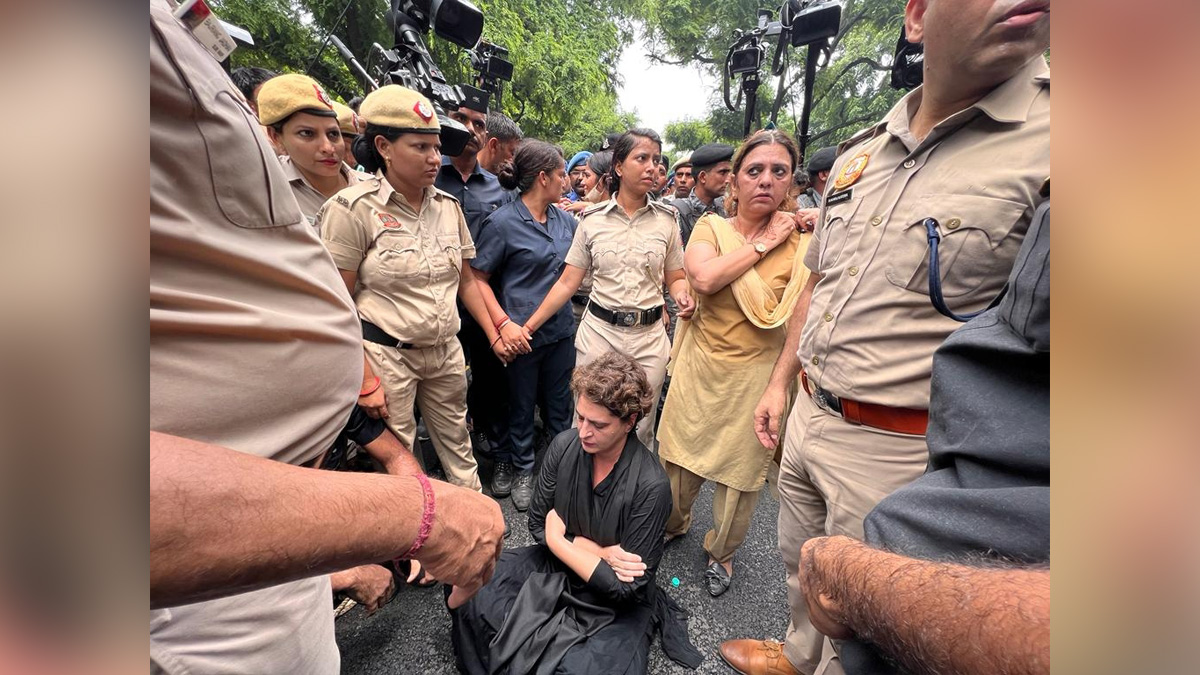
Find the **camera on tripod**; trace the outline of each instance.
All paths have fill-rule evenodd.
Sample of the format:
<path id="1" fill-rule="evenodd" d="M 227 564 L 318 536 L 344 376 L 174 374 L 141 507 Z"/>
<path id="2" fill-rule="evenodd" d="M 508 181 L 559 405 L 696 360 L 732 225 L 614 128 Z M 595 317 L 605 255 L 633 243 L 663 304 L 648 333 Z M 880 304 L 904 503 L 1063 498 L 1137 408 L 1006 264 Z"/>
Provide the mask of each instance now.
<path id="1" fill-rule="evenodd" d="M 513 64 L 505 58 L 509 53 L 508 49 L 500 45 L 485 41 L 480 41 L 479 45 L 474 49 L 468 51 L 472 66 L 478 73 L 478 83 L 479 88 L 498 97 L 501 90 L 501 81 L 511 81 L 513 76 Z"/>

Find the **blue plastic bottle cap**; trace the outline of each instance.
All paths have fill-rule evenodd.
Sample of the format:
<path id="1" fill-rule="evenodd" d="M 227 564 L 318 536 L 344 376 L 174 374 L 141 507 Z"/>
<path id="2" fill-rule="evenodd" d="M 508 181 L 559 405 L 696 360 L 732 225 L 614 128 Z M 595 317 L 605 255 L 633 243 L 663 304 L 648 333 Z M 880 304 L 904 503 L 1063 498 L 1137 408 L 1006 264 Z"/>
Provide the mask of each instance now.
<path id="1" fill-rule="evenodd" d="M 672 577 L 671 582 L 672 586 L 677 587 L 680 585 L 680 581 L 678 577 Z"/>

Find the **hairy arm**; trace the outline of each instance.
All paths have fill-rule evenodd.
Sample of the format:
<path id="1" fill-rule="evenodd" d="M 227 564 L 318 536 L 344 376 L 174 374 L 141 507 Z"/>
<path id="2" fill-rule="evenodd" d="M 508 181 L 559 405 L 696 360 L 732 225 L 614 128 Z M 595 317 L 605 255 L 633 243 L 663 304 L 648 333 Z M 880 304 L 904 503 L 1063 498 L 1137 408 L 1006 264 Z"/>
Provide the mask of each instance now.
<path id="1" fill-rule="evenodd" d="M 800 580 L 814 626 L 834 638 L 856 637 L 874 644 L 912 673 L 955 673 L 971 675 L 1050 673 L 1050 568 L 989 568 L 919 560 L 871 548 L 846 536 L 812 538 L 801 549 Z"/>
<path id="2" fill-rule="evenodd" d="M 195 441 L 151 431 L 149 455 L 150 481 L 150 592 L 152 609 L 231 595 L 297 579 L 339 571 L 404 554 L 417 537 L 424 503 L 420 484 L 415 476 L 320 471 L 298 467 Z M 443 580 L 462 585 L 464 594 L 472 593 L 489 579 L 502 545 L 503 519 L 494 501 L 474 492 L 432 480 L 436 509 L 433 529 L 417 557 Z"/>

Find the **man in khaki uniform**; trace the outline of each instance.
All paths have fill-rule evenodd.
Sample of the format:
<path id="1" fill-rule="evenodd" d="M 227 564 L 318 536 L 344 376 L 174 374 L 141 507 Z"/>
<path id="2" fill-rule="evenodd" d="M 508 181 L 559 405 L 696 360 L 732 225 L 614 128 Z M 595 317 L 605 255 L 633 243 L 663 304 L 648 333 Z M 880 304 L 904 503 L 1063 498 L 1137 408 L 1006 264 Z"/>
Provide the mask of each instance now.
<path id="1" fill-rule="evenodd" d="M 323 240 L 353 295 L 362 324 L 364 350 L 372 372 L 379 378 L 387 401 L 382 413 L 389 426 L 406 447 L 412 447 L 415 438 L 414 399 L 419 405 L 449 482 L 476 490 L 481 489 L 466 427 L 466 382 L 464 354 L 456 336 L 461 324 L 455 298 L 461 298 L 492 340 L 497 336 L 467 263 L 476 254 L 459 202 L 431 184 L 442 159 L 433 140 L 428 142 L 436 158 L 424 175 L 428 185 L 400 183 L 399 164 L 416 160 L 385 158 L 384 174 L 344 190 L 325 204 L 317 219 Z M 428 101 L 413 91 L 392 84 L 370 94 L 361 106 L 362 117 L 370 124 L 402 130 L 398 145 L 407 135 L 423 135 L 434 140 L 441 129 Z M 421 202 L 412 204 L 392 183 L 396 181 L 421 195 Z"/>
<path id="2" fill-rule="evenodd" d="M 150 223 L 150 429 L 292 464 L 310 464 L 332 445 L 350 414 L 361 371 L 360 341 L 352 304 L 325 251 L 300 212 L 264 134 L 249 131 L 257 122 L 212 58 L 174 17 L 163 0 L 151 0 L 150 81 L 151 124 Z M 153 672 L 248 672 L 337 673 L 340 661 L 334 637 L 328 574 L 228 597 L 150 611 L 150 656 Z"/>
<path id="3" fill-rule="evenodd" d="M 786 393 L 803 366 L 803 389 L 787 421 L 780 476 L 779 545 L 787 568 L 791 617 L 786 643 L 733 639 L 720 646 L 723 659 L 741 673 L 842 672 L 832 645 L 811 625 L 798 579 L 799 549 L 808 538 L 840 534 L 862 539 L 864 517 L 882 498 L 922 475 L 928 459 L 924 436 L 934 349 L 961 324 L 936 309 L 930 296 L 931 229 L 937 237 L 940 272 L 932 287 L 944 296 L 947 311 L 963 315 L 983 309 L 1000 293 L 1049 175 L 1050 75 L 1042 54 L 1049 44 L 1048 11 L 989 0 L 910 0 L 906 12 L 906 35 L 925 44 L 925 84 L 904 97 L 883 120 L 842 144 L 805 264 L 814 272 L 789 327 L 789 338 L 754 417 L 760 440 L 770 448 L 777 444 Z"/>

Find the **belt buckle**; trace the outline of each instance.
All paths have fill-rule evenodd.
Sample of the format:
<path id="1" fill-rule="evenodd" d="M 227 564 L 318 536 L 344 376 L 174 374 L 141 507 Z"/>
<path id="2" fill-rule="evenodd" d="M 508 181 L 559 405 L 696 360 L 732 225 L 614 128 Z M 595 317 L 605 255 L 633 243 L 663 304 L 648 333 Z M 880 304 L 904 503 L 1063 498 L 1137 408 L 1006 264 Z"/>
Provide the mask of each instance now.
<path id="1" fill-rule="evenodd" d="M 620 325 L 627 327 L 631 327 L 635 325 L 637 320 L 635 313 L 630 311 L 631 312 L 621 312 L 619 315 Z"/>
<path id="2" fill-rule="evenodd" d="M 826 390 L 820 387 L 814 387 L 814 398 L 819 406 L 831 412 L 841 415 L 843 414 L 841 408 L 840 401 Z"/>

